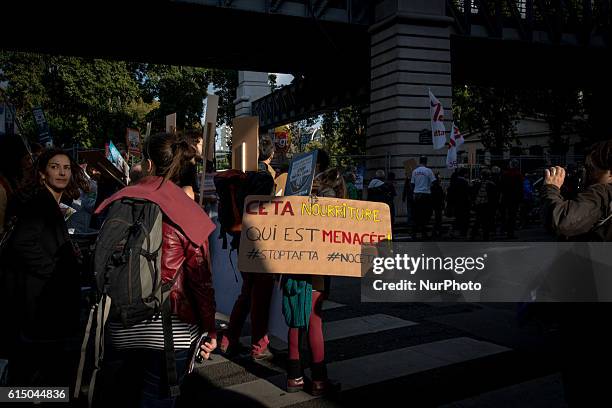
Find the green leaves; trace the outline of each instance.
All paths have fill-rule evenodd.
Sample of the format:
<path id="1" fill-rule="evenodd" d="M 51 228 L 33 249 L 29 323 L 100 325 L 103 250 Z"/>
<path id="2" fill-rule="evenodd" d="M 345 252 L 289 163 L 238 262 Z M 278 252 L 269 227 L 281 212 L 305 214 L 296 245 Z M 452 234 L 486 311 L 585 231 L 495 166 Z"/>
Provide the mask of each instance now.
<path id="1" fill-rule="evenodd" d="M 203 102 L 207 95 L 210 83 L 216 89 L 215 93 L 220 96 L 220 103 L 218 115 L 219 119 L 218 123 L 229 123 L 234 115 L 233 103 L 237 86 L 237 71 L 230 71 L 214 70 L 203 68 L 160 65 L 145 65 L 141 70 L 142 80 L 141 89 L 145 101 L 159 101 L 159 106 L 148 114 L 148 120 L 152 120 L 154 129 L 161 130 L 165 128 L 165 116 L 177 112 L 177 128 L 182 129 L 199 128 L 204 111 Z"/>
<path id="2" fill-rule="evenodd" d="M 323 143 L 326 149 L 334 156 L 345 156 L 364 155 L 366 148 L 366 116 L 363 112 L 363 106 L 351 106 L 345 108 L 324 114 L 322 122 L 323 139 Z M 352 164 L 350 159 L 346 158 L 343 162 L 338 164 L 347 165 Z"/>
<path id="3" fill-rule="evenodd" d="M 202 68 L 159 65 L 118 61 L 55 56 L 9 52 L 0 52 L 0 81 L 8 81 L 7 92 L 23 122 L 23 132 L 32 140 L 38 139 L 31 111 L 34 106 L 41 106 L 44 110 L 56 144 L 71 146 L 76 143 L 89 147 L 102 147 L 107 140 L 123 141 L 126 127 L 136 127 L 144 134 L 147 121 L 153 121 L 153 131 L 165 129 L 165 115 L 177 112 L 177 124 L 180 129 L 198 127 L 203 113 L 203 104 L 210 82 L 216 89 L 215 93 L 220 94 L 219 123 L 228 123 L 234 115 L 233 103 L 237 84 L 237 71 L 213 70 Z"/>
<path id="4" fill-rule="evenodd" d="M 550 146 L 553 151 L 561 152 L 567 149 L 567 135 L 576 131 L 585 117 L 585 110 L 580 91 L 576 89 L 566 89 L 561 87 L 557 89 L 533 89 L 469 86 L 455 86 L 453 90 L 453 114 L 455 121 L 464 132 L 474 132 L 480 135 L 483 144 L 487 149 L 500 150 L 509 147 L 518 143 L 516 125 L 519 120 L 526 117 L 540 118 L 546 121 L 550 128 Z"/>

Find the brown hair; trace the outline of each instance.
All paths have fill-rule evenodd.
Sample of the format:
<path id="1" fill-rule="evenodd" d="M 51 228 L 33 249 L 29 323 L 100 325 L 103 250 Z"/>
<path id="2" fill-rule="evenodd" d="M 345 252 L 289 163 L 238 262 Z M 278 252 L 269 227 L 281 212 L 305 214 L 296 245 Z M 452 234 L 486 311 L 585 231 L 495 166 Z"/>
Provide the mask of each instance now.
<path id="1" fill-rule="evenodd" d="M 191 144 L 196 144 L 200 141 L 198 140 L 203 140 L 203 131 L 195 129 L 191 129 L 193 130 L 188 130 L 183 132 L 183 136 L 186 141 Z"/>
<path id="2" fill-rule="evenodd" d="M 164 178 L 164 182 L 169 180 L 177 183 L 182 169 L 194 159 L 196 152 L 194 148 L 183 138 L 175 134 L 162 132 L 152 135 L 145 141 L 144 146 L 143 153 L 145 160 L 149 159 L 155 164 L 156 170 L 156 175 Z"/>
<path id="3" fill-rule="evenodd" d="M 585 165 L 592 180 L 597 180 L 608 171 L 612 171 L 612 139 L 607 141 L 601 142 L 592 145 L 586 159 Z"/>
<path id="4" fill-rule="evenodd" d="M 275 151 L 275 147 L 274 143 L 270 137 L 265 135 L 260 138 L 259 145 L 258 157 L 258 161 L 263 161 L 267 160 L 271 158 Z"/>
<path id="5" fill-rule="evenodd" d="M 81 189 L 82 190 L 89 193 L 89 183 L 85 176 L 83 169 L 79 166 L 67 152 L 62 149 L 55 147 L 44 149 L 36 161 L 35 168 L 35 176 L 37 186 L 42 187 L 43 185 L 41 177 L 41 173 L 45 174 L 48 163 L 54 156 L 62 155 L 69 158 L 71 170 L 71 178 L 66 188 L 63 192 L 63 196 L 72 200 L 79 198 Z"/>
<path id="6" fill-rule="evenodd" d="M 346 184 L 342 175 L 340 171 L 336 168 L 331 168 L 321 173 L 318 177 L 319 178 L 321 187 L 325 188 L 332 188 L 335 192 L 336 198 L 346 198 L 348 195 Z"/>

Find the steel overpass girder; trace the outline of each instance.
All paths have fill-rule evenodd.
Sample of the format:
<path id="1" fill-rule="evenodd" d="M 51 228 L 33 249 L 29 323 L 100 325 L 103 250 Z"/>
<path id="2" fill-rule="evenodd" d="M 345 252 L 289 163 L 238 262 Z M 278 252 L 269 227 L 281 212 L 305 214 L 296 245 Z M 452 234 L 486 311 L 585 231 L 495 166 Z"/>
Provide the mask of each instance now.
<path id="1" fill-rule="evenodd" d="M 447 0 L 447 15 L 454 19 L 458 35 L 470 36 L 472 32 L 472 27 L 477 25 L 484 26 L 489 37 L 496 38 L 505 38 L 504 29 L 511 28 L 516 30 L 522 41 L 534 42 L 535 31 L 545 32 L 551 44 L 561 44 L 564 36 L 569 34 L 575 36 L 577 45 L 588 46 L 592 44 L 594 36 L 600 35 L 609 47 L 610 42 L 611 24 L 612 15 L 610 6 L 611 0 L 583 0 L 579 2 L 567 0 Z"/>
<path id="2" fill-rule="evenodd" d="M 334 84 L 323 80 L 311 79 L 301 79 L 281 88 L 268 95 L 252 102 L 252 114 L 259 116 L 261 128 L 267 129 L 310 117 L 323 112 L 340 108 L 355 104 L 367 103 L 369 96 L 364 82 L 364 86 L 356 87 L 354 82 L 348 81 Z"/>

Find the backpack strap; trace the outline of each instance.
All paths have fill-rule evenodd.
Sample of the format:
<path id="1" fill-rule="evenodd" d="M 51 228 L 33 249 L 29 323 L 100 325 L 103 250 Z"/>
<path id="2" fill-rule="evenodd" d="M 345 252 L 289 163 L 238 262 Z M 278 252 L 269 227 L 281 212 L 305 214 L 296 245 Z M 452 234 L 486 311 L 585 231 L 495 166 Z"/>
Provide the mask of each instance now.
<path id="1" fill-rule="evenodd" d="M 92 326 L 93 318 L 97 310 L 97 305 L 93 305 L 91 309 L 86 327 L 84 338 L 81 347 L 81 354 L 78 367 L 77 374 L 76 382 L 74 390 L 74 399 L 78 399 L 80 394 L 85 360 Z"/>
<path id="2" fill-rule="evenodd" d="M 170 310 L 170 301 L 168 297 L 162 304 L 162 323 L 164 338 L 165 359 L 168 390 L 168 397 L 176 397 L 180 395 L 180 388 L 178 384 L 178 380 L 176 364 L 176 358 L 174 348 L 171 313 Z"/>
<path id="3" fill-rule="evenodd" d="M 92 407 L 95 386 L 98 370 L 99 372 L 104 356 L 104 327 L 108 318 L 112 301 L 110 297 L 104 294 L 96 308 L 97 317 L 96 324 L 94 368 L 90 382 L 88 393 L 88 406 Z"/>
<path id="4" fill-rule="evenodd" d="M 178 379 L 174 346 L 173 335 L 172 322 L 170 306 L 170 298 L 169 293 L 176 282 L 180 273 L 180 268 L 169 283 L 163 284 L 161 288 L 162 292 L 162 301 L 161 310 L 164 341 L 165 364 L 166 366 L 166 376 L 168 388 L 168 397 L 178 397 L 180 394 L 180 387 L 178 383 Z M 157 264 L 154 262 L 155 270 L 157 274 Z"/>

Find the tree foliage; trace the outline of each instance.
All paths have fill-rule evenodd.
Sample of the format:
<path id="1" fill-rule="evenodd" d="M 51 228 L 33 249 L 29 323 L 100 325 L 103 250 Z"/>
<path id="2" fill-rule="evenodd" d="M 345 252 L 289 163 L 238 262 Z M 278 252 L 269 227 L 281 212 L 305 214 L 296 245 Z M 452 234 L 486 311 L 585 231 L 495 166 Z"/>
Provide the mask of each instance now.
<path id="1" fill-rule="evenodd" d="M 349 107 L 324 114 L 322 120 L 323 142 L 324 147 L 329 151 L 331 155 L 340 157 L 340 161 L 342 165 L 352 164 L 352 160 L 347 156 L 353 156 L 364 155 L 366 152 L 366 125 L 367 117 L 362 106 L 349 106 Z"/>
<path id="2" fill-rule="evenodd" d="M 234 115 L 233 103 L 237 84 L 237 75 L 235 71 L 213 70 L 202 68 L 160 65 L 117 61 L 8 52 L 0 52 L 0 82 L 7 81 L 6 92 L 22 120 L 22 132 L 32 139 L 36 140 L 36 128 L 32 115 L 32 108 L 39 106 L 43 108 L 56 144 L 72 146 L 75 142 L 87 147 L 100 147 L 108 140 L 123 140 L 126 127 L 136 127 L 144 134 L 147 121 L 152 121 L 154 130 L 165 129 L 165 115 L 177 112 L 177 127 L 181 129 L 198 127 L 203 113 L 203 104 L 210 83 L 220 97 L 218 123 L 228 123 Z"/>
<path id="3" fill-rule="evenodd" d="M 125 127 L 135 120 L 128 107 L 138 96 L 138 85 L 123 62 L 28 54 L 1 53 L 0 60 L 1 80 L 8 82 L 7 93 L 22 118 L 25 133 L 36 134 L 36 129 L 31 112 L 35 106 L 41 106 L 45 112 L 53 136 L 57 144 L 78 143 L 88 146 L 113 136 L 120 131 L 125 133 Z"/>
<path id="4" fill-rule="evenodd" d="M 307 143 L 302 143 L 302 136 L 307 135 L 311 135 L 317 122 L 318 117 L 313 117 L 298 121 L 287 125 L 290 135 L 290 140 L 289 153 L 294 154 L 299 153 L 313 149 L 313 147 Z"/>
<path id="5" fill-rule="evenodd" d="M 453 116 L 455 121 L 464 132 L 478 133 L 485 148 L 498 152 L 518 143 L 516 131 L 517 120 L 526 117 L 539 118 L 546 121 L 550 130 L 549 145 L 552 152 L 558 154 L 567 153 L 570 134 L 580 134 L 584 140 L 596 140 L 594 129 L 599 129 L 601 120 L 596 120 L 600 103 L 596 102 L 597 98 L 593 97 L 594 92 L 575 88 L 533 89 L 467 86 L 453 87 Z"/>
<path id="6" fill-rule="evenodd" d="M 482 144 L 488 149 L 500 150 L 510 146 L 516 142 L 516 122 L 520 116 L 520 99 L 517 93 L 509 89 L 485 87 L 454 87 L 453 92 L 453 118 L 463 131 L 480 133 Z"/>

